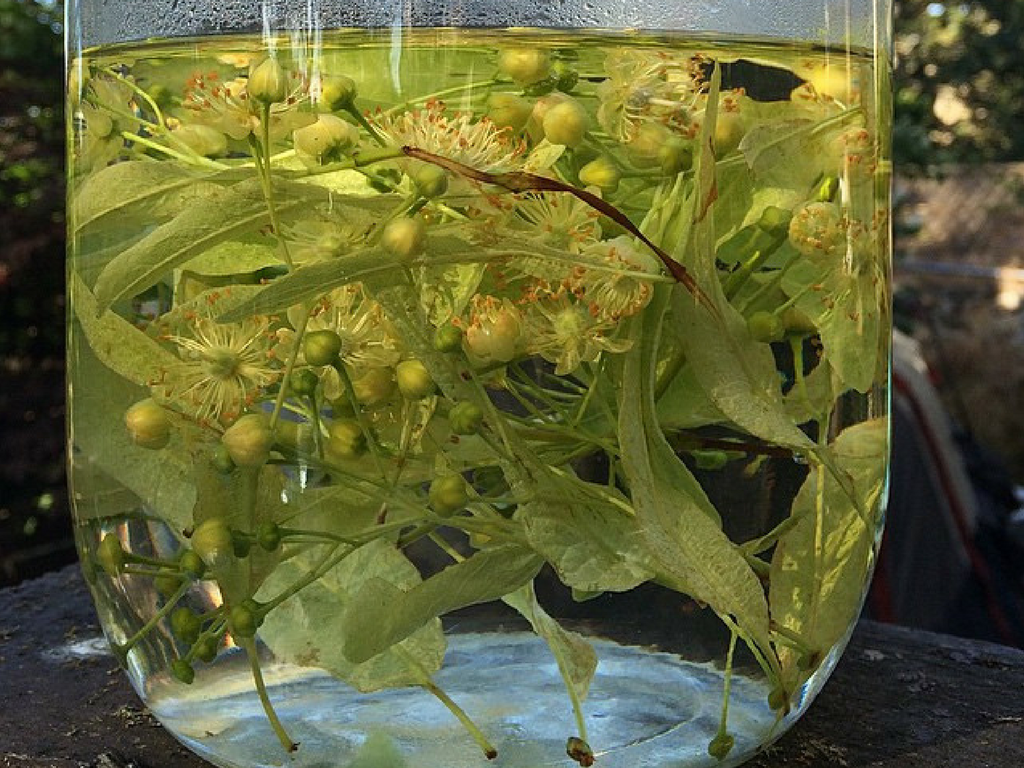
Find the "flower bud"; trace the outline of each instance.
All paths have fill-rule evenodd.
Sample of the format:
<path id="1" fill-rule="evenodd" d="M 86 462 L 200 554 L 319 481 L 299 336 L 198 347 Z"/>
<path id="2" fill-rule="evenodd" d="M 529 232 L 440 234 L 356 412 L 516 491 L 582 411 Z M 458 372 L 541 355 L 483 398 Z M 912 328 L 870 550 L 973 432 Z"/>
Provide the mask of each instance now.
<path id="1" fill-rule="evenodd" d="M 313 366 L 323 366 L 335 364 L 343 345 L 340 336 L 334 331 L 328 329 L 306 332 L 303 341 L 303 354 L 307 363 Z"/>
<path id="2" fill-rule="evenodd" d="M 102 539 L 97 550 L 97 559 L 105 572 L 112 577 L 116 577 L 123 570 L 126 560 L 126 554 L 118 537 L 114 534 L 107 533 Z"/>
<path id="3" fill-rule="evenodd" d="M 452 432 L 457 435 L 469 435 L 477 432 L 482 424 L 483 413 L 480 407 L 474 403 L 467 401 L 460 401 L 453 406 L 448 417 Z"/>
<path id="4" fill-rule="evenodd" d="M 209 636 L 201 639 L 195 647 L 194 652 L 195 658 L 205 663 L 212 662 L 216 657 L 219 645 L 218 638 Z"/>
<path id="5" fill-rule="evenodd" d="M 434 335 L 434 348 L 441 352 L 451 352 L 458 351 L 462 347 L 463 334 L 462 330 L 449 322 L 442 325 L 437 328 Z"/>
<path id="6" fill-rule="evenodd" d="M 551 66 L 550 59 L 547 51 L 535 48 L 512 48 L 501 51 L 498 58 L 498 67 L 500 71 L 521 86 L 530 85 L 546 78 L 549 74 Z"/>
<path id="7" fill-rule="evenodd" d="M 344 75 L 323 76 L 319 83 L 319 91 L 318 102 L 331 111 L 336 111 L 347 108 L 352 105 L 357 94 L 357 87 L 355 81 Z"/>
<path id="8" fill-rule="evenodd" d="M 532 113 L 534 106 L 530 101 L 515 94 L 507 93 L 492 93 L 488 99 L 488 107 L 487 116 L 498 128 L 508 128 L 517 133 L 524 129 Z"/>
<path id="9" fill-rule="evenodd" d="M 415 186 L 417 191 L 422 197 L 430 199 L 442 196 L 448 190 L 448 176 L 445 170 L 435 165 L 428 163 L 416 163 L 410 171 L 409 175 Z"/>
<path id="10" fill-rule="evenodd" d="M 171 630 L 177 638 L 187 645 L 191 646 L 196 642 L 202 630 L 202 619 L 188 607 L 180 607 L 171 612 L 170 619 Z"/>
<path id="11" fill-rule="evenodd" d="M 178 681 L 187 685 L 194 681 L 195 673 L 193 667 L 187 662 L 182 659 L 175 659 L 171 665 L 171 673 Z"/>
<path id="12" fill-rule="evenodd" d="M 358 141 L 358 129 L 350 123 L 333 115 L 321 114 L 314 123 L 295 130 L 292 135 L 293 145 L 300 160 L 309 165 L 324 165 L 342 160 Z"/>
<path id="13" fill-rule="evenodd" d="M 219 518 L 210 518 L 199 524 L 192 533 L 191 542 L 192 548 L 206 566 L 215 567 L 234 555 L 234 543 L 231 531 L 225 521 Z"/>
<path id="14" fill-rule="evenodd" d="M 274 57 L 268 57 L 250 70 L 247 86 L 248 95 L 254 102 L 267 106 L 285 101 L 287 94 L 287 74 Z"/>
<path id="15" fill-rule="evenodd" d="M 582 141 L 589 127 L 589 118 L 584 108 L 576 100 L 568 99 L 552 107 L 544 116 L 542 125 L 545 137 L 550 143 L 572 147 L 578 146 Z"/>
<path id="16" fill-rule="evenodd" d="M 565 62 L 557 61 L 551 66 L 551 76 L 555 81 L 555 87 L 562 92 L 568 93 L 572 91 L 578 83 L 579 77 L 578 72 L 573 69 Z"/>
<path id="17" fill-rule="evenodd" d="M 583 166 L 580 170 L 578 176 L 581 183 L 586 186 L 596 186 L 604 192 L 613 192 L 617 189 L 622 173 L 612 160 L 605 155 L 601 156 Z"/>
<path id="18" fill-rule="evenodd" d="M 206 157 L 218 157 L 226 154 L 228 145 L 227 138 L 224 133 L 209 126 L 198 124 L 187 124 L 179 127 L 171 133 L 172 137 L 183 144 L 197 154 Z"/>
<path id="19" fill-rule="evenodd" d="M 466 330 L 466 345 L 469 352 L 484 363 L 507 362 L 513 359 L 517 353 L 522 333 L 521 313 L 507 300 L 497 308 L 489 308 L 476 317 Z"/>
<path id="20" fill-rule="evenodd" d="M 147 398 L 132 405 L 125 413 L 125 424 L 132 442 L 141 447 L 156 450 L 164 447 L 169 443 L 171 432 L 171 422 L 165 410 L 152 399 Z"/>
<path id="21" fill-rule="evenodd" d="M 230 629 L 233 635 L 239 638 L 250 638 L 255 635 L 258 625 L 258 621 L 257 617 L 247 605 L 241 604 L 230 609 L 229 616 L 229 621 Z"/>
<path id="22" fill-rule="evenodd" d="M 366 438 L 359 423 L 353 419 L 336 419 L 330 426 L 328 433 L 327 454 L 342 459 L 353 459 L 365 452 L 367 443 Z"/>
<path id="23" fill-rule="evenodd" d="M 214 469 L 221 474 L 228 475 L 236 468 L 234 463 L 226 446 L 222 443 L 217 443 L 211 451 L 210 462 Z"/>
<path id="24" fill-rule="evenodd" d="M 260 547 L 268 552 L 273 552 L 280 546 L 283 535 L 280 528 L 276 523 L 270 522 L 265 522 L 260 525 L 255 536 Z"/>
<path id="25" fill-rule="evenodd" d="M 462 476 L 457 474 L 447 474 L 434 479 L 428 490 L 428 500 L 431 508 L 441 517 L 447 517 L 464 508 L 468 502 L 469 498 L 466 482 Z"/>
<path id="26" fill-rule="evenodd" d="M 395 378 L 391 369 L 387 368 L 371 368 L 351 382 L 356 400 L 360 403 L 371 407 L 382 404 L 391 398 L 396 388 Z"/>
<path id="27" fill-rule="evenodd" d="M 262 414 L 248 414 L 240 418 L 226 430 L 221 439 L 235 465 L 242 467 L 259 467 L 267 461 L 273 442 L 273 436 L 266 419 Z"/>
<path id="28" fill-rule="evenodd" d="M 314 371 L 308 368 L 294 369 L 289 379 L 290 386 L 293 393 L 301 397 L 310 397 L 314 395 L 319 382 L 319 378 Z"/>
<path id="29" fill-rule="evenodd" d="M 185 574 L 194 579 L 200 579 L 205 575 L 206 569 L 206 564 L 198 553 L 192 549 L 187 549 L 180 556 L 178 562 L 181 569 Z"/>
<path id="30" fill-rule="evenodd" d="M 423 363 L 415 359 L 409 359 L 399 363 L 396 369 L 396 379 L 399 390 L 407 400 L 418 400 L 432 395 L 436 390 L 436 385 Z"/>
<path id="31" fill-rule="evenodd" d="M 426 243 L 426 226 L 420 217 L 401 217 L 392 220 L 386 224 L 381 237 L 381 244 L 389 251 L 404 261 L 413 258 L 422 252 Z"/>
<path id="32" fill-rule="evenodd" d="M 669 176 L 691 169 L 693 160 L 693 151 L 691 143 L 678 136 L 670 136 L 662 144 L 658 151 L 658 159 L 662 172 Z"/>
<path id="33" fill-rule="evenodd" d="M 643 123 L 638 128 L 635 135 L 627 146 L 627 151 L 632 162 L 639 167 L 650 167 L 663 166 L 662 148 L 673 136 L 672 132 L 664 126 L 658 123 Z"/>

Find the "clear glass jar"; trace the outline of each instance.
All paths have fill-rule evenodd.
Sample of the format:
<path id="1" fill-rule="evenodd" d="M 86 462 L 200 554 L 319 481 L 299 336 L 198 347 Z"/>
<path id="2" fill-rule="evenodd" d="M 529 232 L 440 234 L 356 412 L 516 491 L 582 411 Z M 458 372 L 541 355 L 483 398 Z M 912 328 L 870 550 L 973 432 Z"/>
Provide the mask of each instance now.
<path id="1" fill-rule="evenodd" d="M 481 766 L 686 766 L 737 765 L 783 733 L 804 712 L 836 663 L 858 614 L 880 537 L 888 457 L 889 275 L 889 6 L 884 0 L 659 3 L 399 2 L 360 4 L 79 0 L 69 5 L 69 454 L 78 543 L 104 630 L 144 702 L 178 739 L 219 766 Z"/>

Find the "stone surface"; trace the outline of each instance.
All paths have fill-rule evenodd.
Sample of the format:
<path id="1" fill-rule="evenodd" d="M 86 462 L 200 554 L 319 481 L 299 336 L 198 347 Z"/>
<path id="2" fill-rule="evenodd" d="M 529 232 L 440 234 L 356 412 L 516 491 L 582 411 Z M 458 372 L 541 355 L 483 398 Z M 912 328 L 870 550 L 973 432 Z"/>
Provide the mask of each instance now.
<path id="1" fill-rule="evenodd" d="M 807 714 L 784 738 L 744 768 L 1019 768 L 1024 765 L 1024 651 L 993 645 L 862 622 L 829 684 Z M 209 765 L 183 748 L 147 713 L 112 657 L 104 652 L 92 606 L 77 568 L 69 568 L 0 593 L 0 768 L 202 768 Z"/>

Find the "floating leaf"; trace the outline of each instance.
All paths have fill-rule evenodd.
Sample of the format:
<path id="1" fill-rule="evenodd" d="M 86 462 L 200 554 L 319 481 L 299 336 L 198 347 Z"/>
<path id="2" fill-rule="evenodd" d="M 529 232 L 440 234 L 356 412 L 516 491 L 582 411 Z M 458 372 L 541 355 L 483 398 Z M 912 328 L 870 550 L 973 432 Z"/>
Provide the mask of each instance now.
<path id="1" fill-rule="evenodd" d="M 390 542 L 375 540 L 353 551 L 321 577 L 269 612 L 260 630 L 260 637 L 280 660 L 302 666 L 321 668 L 363 692 L 424 683 L 427 676 L 440 669 L 445 651 L 445 641 L 439 620 L 431 620 L 400 642 L 361 663 L 355 663 L 344 654 L 341 639 L 355 628 L 350 623 L 362 624 L 372 631 L 374 618 L 345 609 L 367 583 L 384 583 L 397 590 L 412 589 L 421 582 L 417 569 Z M 261 588 L 256 599 L 266 602 L 307 575 L 326 549 L 321 547 L 280 563 Z"/>
<path id="2" fill-rule="evenodd" d="M 405 591 L 393 582 L 379 578 L 368 579 L 352 597 L 346 609 L 346 619 L 338 638 L 346 658 L 357 663 L 368 660 L 406 638 L 435 618 L 464 607 L 499 599 L 530 581 L 537 574 L 544 561 L 531 550 L 515 544 L 480 551 Z"/>
<path id="3" fill-rule="evenodd" d="M 545 640 L 554 657 L 564 680 L 573 687 L 575 694 L 580 700 L 585 699 L 598 664 L 597 656 L 592 646 L 579 634 L 565 629 L 542 608 L 538 602 L 532 583 L 528 583 L 515 592 L 505 596 L 503 601 L 522 615 L 530 624 L 539 637 Z"/>

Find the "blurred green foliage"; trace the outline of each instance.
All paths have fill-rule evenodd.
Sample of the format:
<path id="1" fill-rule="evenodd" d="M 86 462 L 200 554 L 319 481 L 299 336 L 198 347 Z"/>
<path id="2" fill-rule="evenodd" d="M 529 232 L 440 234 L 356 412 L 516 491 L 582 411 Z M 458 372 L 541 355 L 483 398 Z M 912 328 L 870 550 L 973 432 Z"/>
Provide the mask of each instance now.
<path id="1" fill-rule="evenodd" d="M 972 0 L 968 2 L 937 2 L 926 0 L 898 0 L 895 11 L 897 68 L 896 81 L 895 156 L 898 169 L 930 169 L 949 163 L 1024 160 L 1024 131 L 1019 130 L 1024 112 L 1024 0 Z"/>

